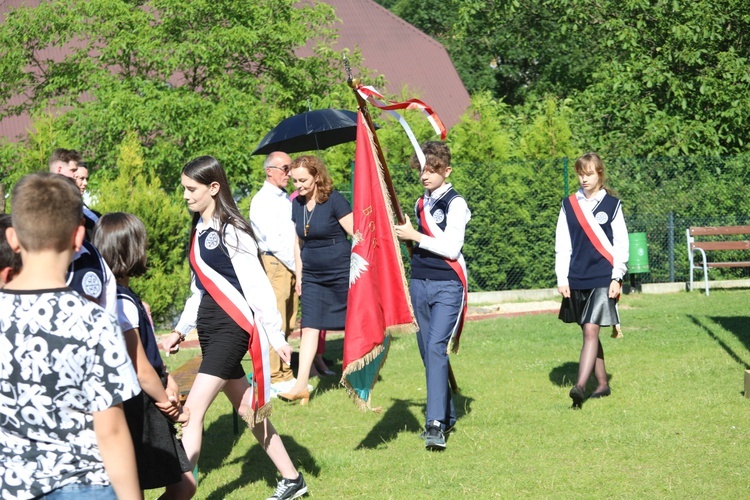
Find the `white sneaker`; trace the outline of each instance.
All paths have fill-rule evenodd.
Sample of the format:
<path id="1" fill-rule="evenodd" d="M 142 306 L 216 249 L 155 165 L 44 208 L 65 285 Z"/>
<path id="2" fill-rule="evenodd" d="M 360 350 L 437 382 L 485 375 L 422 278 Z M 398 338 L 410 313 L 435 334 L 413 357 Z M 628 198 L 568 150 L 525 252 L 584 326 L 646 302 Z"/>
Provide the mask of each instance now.
<path id="1" fill-rule="evenodd" d="M 275 389 L 279 392 L 284 392 L 289 390 L 293 387 L 296 382 L 296 379 L 291 379 L 291 380 L 273 383 L 271 385 L 271 390 Z"/>
<path id="2" fill-rule="evenodd" d="M 297 380 L 298 379 L 294 378 L 290 380 L 274 383 L 271 384 L 271 397 L 277 397 L 277 393 L 284 393 L 290 391 L 296 384 Z M 307 384 L 308 392 L 311 392 L 314 388 L 311 384 Z"/>

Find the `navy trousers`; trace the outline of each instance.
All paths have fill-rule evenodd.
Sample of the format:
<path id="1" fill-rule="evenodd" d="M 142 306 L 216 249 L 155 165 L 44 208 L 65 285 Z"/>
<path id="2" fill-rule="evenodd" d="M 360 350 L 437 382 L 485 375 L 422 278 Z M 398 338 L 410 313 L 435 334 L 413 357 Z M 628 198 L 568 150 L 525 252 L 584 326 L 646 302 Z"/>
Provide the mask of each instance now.
<path id="1" fill-rule="evenodd" d="M 454 425 L 457 417 L 449 386 L 448 347 L 452 332 L 460 315 L 463 299 L 463 286 L 459 281 L 411 279 L 410 290 L 413 308 L 418 325 L 417 342 L 425 368 L 427 393 L 426 425 L 438 425 L 444 430 Z"/>

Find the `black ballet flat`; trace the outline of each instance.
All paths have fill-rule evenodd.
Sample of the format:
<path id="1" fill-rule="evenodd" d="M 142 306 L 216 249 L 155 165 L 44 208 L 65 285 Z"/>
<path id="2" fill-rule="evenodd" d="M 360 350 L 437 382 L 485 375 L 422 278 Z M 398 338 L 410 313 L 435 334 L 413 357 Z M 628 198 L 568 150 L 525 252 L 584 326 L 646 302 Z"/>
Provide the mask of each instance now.
<path id="1" fill-rule="evenodd" d="M 609 387 L 605 388 L 607 389 L 601 391 L 592 393 L 590 396 L 591 399 L 595 399 L 609 396 L 611 395 L 611 391 Z"/>
<path id="2" fill-rule="evenodd" d="M 577 386 L 573 386 L 569 393 L 570 398 L 573 400 L 573 408 L 582 408 L 582 404 L 585 398 L 584 391 Z"/>

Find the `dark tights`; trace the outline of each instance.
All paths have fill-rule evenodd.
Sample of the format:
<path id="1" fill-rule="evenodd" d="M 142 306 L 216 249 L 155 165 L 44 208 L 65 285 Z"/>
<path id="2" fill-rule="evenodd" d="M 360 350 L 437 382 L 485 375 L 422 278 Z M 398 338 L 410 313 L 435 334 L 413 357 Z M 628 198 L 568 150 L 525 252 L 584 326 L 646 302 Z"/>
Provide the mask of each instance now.
<path id="1" fill-rule="evenodd" d="M 605 367 L 603 349 L 599 337 L 600 326 L 596 324 L 589 323 L 582 325 L 583 341 L 583 345 L 580 356 L 578 378 L 576 385 L 584 391 L 592 370 L 594 371 L 597 381 L 597 386 L 596 391 L 600 391 L 608 387 L 608 382 Z"/>

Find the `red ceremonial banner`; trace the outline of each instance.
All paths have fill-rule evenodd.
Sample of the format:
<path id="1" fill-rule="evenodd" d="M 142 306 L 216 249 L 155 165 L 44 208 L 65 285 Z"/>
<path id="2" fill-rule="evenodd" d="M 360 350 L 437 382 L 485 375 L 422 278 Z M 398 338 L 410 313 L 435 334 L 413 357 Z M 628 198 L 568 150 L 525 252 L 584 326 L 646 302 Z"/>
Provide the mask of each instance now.
<path id="1" fill-rule="evenodd" d="M 387 354 L 390 340 L 390 332 L 398 329 L 416 331 L 399 244 L 392 225 L 394 217 L 391 202 L 384 185 L 382 169 L 375 151 L 373 133 L 366 124 L 361 111 L 358 111 L 354 180 L 353 213 L 354 245 L 352 251 L 345 337 L 344 342 L 342 383 L 361 409 L 370 409 L 371 392 Z"/>

